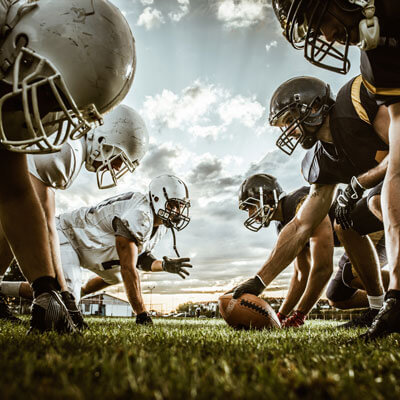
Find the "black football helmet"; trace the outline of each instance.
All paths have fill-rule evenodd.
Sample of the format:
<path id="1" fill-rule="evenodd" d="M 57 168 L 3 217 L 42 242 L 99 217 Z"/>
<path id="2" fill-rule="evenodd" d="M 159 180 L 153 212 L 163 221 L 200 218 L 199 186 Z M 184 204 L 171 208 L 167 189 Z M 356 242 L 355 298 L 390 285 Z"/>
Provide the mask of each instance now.
<path id="1" fill-rule="evenodd" d="M 250 230 L 256 232 L 263 227 L 268 227 L 275 211 L 277 209 L 279 201 L 285 194 L 274 176 L 266 174 L 255 174 L 245 179 L 240 187 L 239 194 L 239 209 L 246 211 L 249 206 L 254 206 L 257 208 L 255 213 L 254 213 L 244 222 L 244 226 Z"/>
<path id="2" fill-rule="evenodd" d="M 269 121 L 270 125 L 281 127 L 282 133 L 275 144 L 288 155 L 291 155 L 299 143 L 303 148 L 308 149 L 312 147 L 317 141 L 316 133 L 323 123 L 335 101 L 335 97 L 332 93 L 329 85 L 319 79 L 311 77 L 301 76 L 289 80 L 280 85 L 271 97 Z"/>
<path id="3" fill-rule="evenodd" d="M 335 72 L 346 74 L 350 68 L 350 62 L 348 58 L 348 51 L 350 44 L 350 33 L 352 29 L 358 27 L 359 35 L 359 41 L 358 46 L 363 50 L 370 50 L 377 47 L 379 39 L 379 21 L 375 14 L 374 0 L 273 0 L 272 3 L 275 14 L 283 30 L 283 34 L 295 49 L 304 49 L 304 57 L 314 65 Z M 327 16 L 333 18 L 342 25 L 344 35 L 339 44 L 336 40 L 329 42 L 323 36 L 321 30 L 322 23 Z M 352 26 L 345 25 L 341 18 L 332 11 L 332 4 L 342 11 L 352 14 Z"/>

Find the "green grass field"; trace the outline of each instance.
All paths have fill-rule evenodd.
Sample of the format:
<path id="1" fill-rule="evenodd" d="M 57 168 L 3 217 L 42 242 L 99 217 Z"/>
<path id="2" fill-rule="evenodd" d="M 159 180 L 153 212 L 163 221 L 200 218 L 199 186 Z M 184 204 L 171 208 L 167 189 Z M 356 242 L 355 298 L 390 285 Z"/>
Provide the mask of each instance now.
<path id="1" fill-rule="evenodd" d="M 140 399 L 246 399 L 400 399 L 400 352 L 398 335 L 382 340 L 378 344 L 348 343 L 360 333 L 337 331 L 335 322 L 310 321 L 301 329 L 288 331 L 238 332 L 228 328 L 222 320 L 156 320 L 154 327 L 137 327 L 132 319 L 88 319 L 91 329 L 82 335 L 69 336 L 53 334 L 25 336 L 26 327 L 1 323 L 0 331 L 0 399 L 120 399 L 125 398 Z"/>

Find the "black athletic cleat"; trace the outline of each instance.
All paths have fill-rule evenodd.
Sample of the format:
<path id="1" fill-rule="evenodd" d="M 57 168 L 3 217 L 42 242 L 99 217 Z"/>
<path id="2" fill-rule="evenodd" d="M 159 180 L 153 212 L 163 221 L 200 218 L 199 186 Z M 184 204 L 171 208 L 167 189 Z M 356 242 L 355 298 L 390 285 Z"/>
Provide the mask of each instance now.
<path id="1" fill-rule="evenodd" d="M 74 297 L 71 292 L 66 291 L 62 292 L 61 291 L 61 296 L 64 303 L 65 304 L 70 316 L 74 323 L 77 329 L 82 330 L 89 329 L 88 325 L 84 320 L 83 316 L 81 312 L 78 308 Z"/>
<path id="2" fill-rule="evenodd" d="M 377 315 L 379 311 L 379 310 L 370 308 L 363 312 L 361 316 L 354 319 L 344 324 L 338 326 L 338 328 L 346 329 L 363 328 L 367 327 L 368 328 L 371 326 L 374 319 Z"/>
<path id="3" fill-rule="evenodd" d="M 385 337 L 392 333 L 400 333 L 400 299 L 394 298 L 389 298 L 383 302 L 383 306 L 374 320 L 371 326 L 365 334 L 359 337 L 367 341 L 372 341 L 381 338 Z"/>
<path id="4" fill-rule="evenodd" d="M 55 291 L 52 291 L 43 293 L 34 299 L 31 308 L 31 314 L 30 329 L 28 330 L 28 334 L 34 331 L 42 332 L 55 330 L 60 333 L 71 333 L 76 332 L 76 328 L 59 294 Z"/>
<path id="5" fill-rule="evenodd" d="M 0 294 L 0 320 L 4 321 L 13 322 L 11 323 L 21 324 L 22 320 L 14 316 L 11 311 L 6 299 L 4 295 Z"/>

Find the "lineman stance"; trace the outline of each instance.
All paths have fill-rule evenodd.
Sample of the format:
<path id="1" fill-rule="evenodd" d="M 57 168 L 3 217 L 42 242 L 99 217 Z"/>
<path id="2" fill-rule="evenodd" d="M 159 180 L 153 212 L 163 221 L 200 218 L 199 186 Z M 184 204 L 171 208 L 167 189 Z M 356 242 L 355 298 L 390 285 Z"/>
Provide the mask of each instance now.
<path id="1" fill-rule="evenodd" d="M 282 127 L 282 133 L 277 142 L 277 146 L 290 155 L 299 143 L 308 150 L 302 163 L 302 174 L 312 186 L 309 195 L 296 215 L 281 232 L 274 250 L 270 257 L 256 276 L 235 288 L 234 298 L 246 292 L 258 295 L 301 251 L 316 229 L 325 218 L 330 210 L 337 183 L 350 183 L 342 195 L 359 200 L 365 188 L 372 187 L 381 181 L 386 171 L 386 162 L 377 163 L 385 156 L 387 135 L 387 114 L 385 109 L 379 108 L 369 97 L 359 77 L 353 79 L 340 90 L 336 100 L 331 94 L 329 86 L 315 78 L 301 77 L 288 80 L 277 89 L 271 100 L 270 123 Z"/>
<path id="2" fill-rule="evenodd" d="M 348 51 L 350 45 L 357 45 L 361 50 L 361 70 L 363 82 L 372 97 L 374 97 L 378 105 L 386 105 L 390 116 L 390 131 L 388 136 L 390 147 L 397 150 L 400 146 L 400 63 L 399 39 L 400 29 L 400 4 L 398 0 L 383 0 L 375 2 L 374 0 L 273 0 L 274 11 L 284 31 L 284 35 L 295 48 L 304 50 L 305 58 L 317 66 L 337 72 L 347 73 L 350 67 Z M 400 195 L 400 152 L 392 151 L 389 155 L 387 173 L 384 180 L 382 195 L 382 210 L 390 272 L 390 284 L 383 307 L 375 322 L 366 335 L 367 340 L 383 337 L 393 332 L 400 332 L 400 208 L 398 202 Z"/>
<path id="3" fill-rule="evenodd" d="M 166 257 L 159 261 L 150 253 L 170 227 L 171 231 L 184 229 L 190 221 L 189 214 L 190 204 L 186 185 L 177 177 L 170 175 L 161 175 L 151 181 L 147 196 L 137 192 L 126 193 L 107 199 L 93 207 L 84 207 L 57 217 L 57 228 L 60 240 L 61 260 L 68 288 L 79 303 L 81 292 L 81 267 L 88 269 L 97 274 L 106 284 L 111 285 L 123 282 L 129 302 L 137 315 L 136 320 L 138 324 L 152 323 L 151 318 L 146 311 L 142 296 L 139 275 L 136 268 L 146 271 L 165 271 L 178 274 L 183 278 L 190 273 L 184 268 L 191 268 L 190 258 L 171 259 Z M 21 294 L 27 288 L 21 288 Z"/>
<path id="4" fill-rule="evenodd" d="M 130 88 L 135 73 L 135 54 L 134 41 L 128 25 L 118 9 L 105 0 L 82 1 L 68 0 L 27 2 L 3 0 L 0 5 L 0 25 L 2 34 L 0 40 L 0 63 L 2 67 L 0 74 L 0 141 L 1 145 L 0 170 L 0 217 L 2 228 L 25 276 L 32 284 L 34 295 L 32 311 L 32 326 L 71 332 L 75 329 L 67 311 L 57 292 L 58 285 L 52 261 L 45 217 L 38 198 L 30 181 L 25 157 L 22 153 L 42 153 L 58 151 L 68 137 L 78 137 L 87 133 L 91 123 L 101 121 L 101 113 L 106 112 L 119 103 Z M 75 23 L 77 12 L 87 16 L 84 24 Z M 56 122 L 51 115 L 55 113 L 59 113 Z M 93 75 L 99 78 L 93 86 Z"/>
<path id="5" fill-rule="evenodd" d="M 57 278 L 61 287 L 61 295 L 77 328 L 83 328 L 83 320 L 69 291 L 63 276 L 59 252 L 59 243 L 55 221 L 55 193 L 53 189 L 65 190 L 71 186 L 84 164 L 89 171 L 96 172 L 98 187 L 102 189 L 117 185 L 118 180 L 128 171 L 133 172 L 146 152 L 148 144 L 148 133 L 144 122 L 137 112 L 124 105 L 120 105 L 105 116 L 103 125 L 95 129 L 79 140 L 69 141 L 64 144 L 60 152 L 46 155 L 28 155 L 28 166 L 32 182 L 38 195 L 45 212 L 51 243 L 53 262 L 57 272 Z M 1 297 L 1 293 L 11 296 L 18 296 L 14 283 L 6 283 L 0 286 L 0 300 L 3 304 L 0 310 L 0 318 L 14 320 Z M 0 275 L 4 274 L 13 257 L 3 234 L 0 238 Z"/>
<path id="6" fill-rule="evenodd" d="M 278 317 L 284 327 L 298 327 L 304 324 L 306 317 L 314 305 L 319 299 L 333 271 L 333 248 L 334 244 L 332 224 L 330 219 L 327 215 L 319 226 L 315 229 L 309 240 L 297 256 L 294 265 L 294 273 L 291 280 L 287 296 L 278 313 Z M 305 186 L 287 195 L 283 191 L 277 180 L 273 176 L 265 174 L 256 174 L 248 178 L 242 183 L 239 193 L 239 208 L 248 212 L 249 216 L 244 225 L 252 231 L 257 231 L 264 227 L 268 227 L 272 220 L 276 221 L 278 235 L 287 223 L 294 217 L 309 193 L 310 188 Z M 288 317 L 297 304 L 297 308 L 289 318 Z"/>

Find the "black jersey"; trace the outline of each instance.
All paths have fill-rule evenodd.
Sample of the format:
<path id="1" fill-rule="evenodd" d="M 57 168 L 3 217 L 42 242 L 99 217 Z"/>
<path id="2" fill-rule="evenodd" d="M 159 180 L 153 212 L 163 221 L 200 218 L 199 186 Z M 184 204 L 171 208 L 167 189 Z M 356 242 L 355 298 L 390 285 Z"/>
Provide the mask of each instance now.
<path id="1" fill-rule="evenodd" d="M 309 186 L 304 186 L 296 190 L 283 197 L 281 201 L 282 217 L 282 221 L 276 221 L 276 226 L 278 235 L 283 228 L 283 227 L 289 223 L 294 217 L 309 194 L 310 188 Z"/>
<path id="2" fill-rule="evenodd" d="M 400 2 L 397 0 L 381 0 L 375 3 L 376 11 L 375 13 L 379 20 L 380 30 L 380 38 L 378 48 L 367 51 L 361 51 L 361 59 L 360 61 L 363 80 L 367 88 L 379 104 L 384 104 L 388 105 L 396 102 L 400 102 Z"/>
<path id="3" fill-rule="evenodd" d="M 302 162 L 302 173 L 305 179 L 311 184 L 317 183 L 325 184 L 349 183 L 352 176 L 357 176 L 376 166 L 387 155 L 388 147 L 377 135 L 372 125 L 378 110 L 376 102 L 371 98 L 362 82 L 361 76 L 357 76 L 340 89 L 334 106 L 329 114 L 329 120 L 333 143 L 318 141 L 316 145 L 307 152 Z"/>

